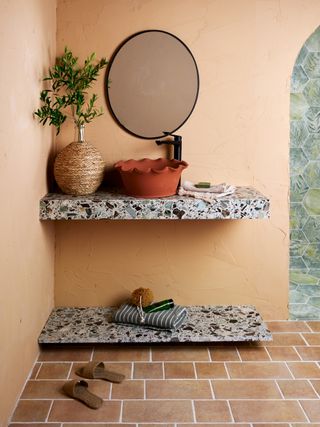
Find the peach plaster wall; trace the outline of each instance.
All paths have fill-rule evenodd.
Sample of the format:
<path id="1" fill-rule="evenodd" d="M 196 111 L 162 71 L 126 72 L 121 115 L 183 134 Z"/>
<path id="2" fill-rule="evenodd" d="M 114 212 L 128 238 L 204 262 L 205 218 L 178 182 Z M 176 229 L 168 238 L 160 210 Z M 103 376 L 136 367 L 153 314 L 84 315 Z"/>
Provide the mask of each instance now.
<path id="1" fill-rule="evenodd" d="M 56 0 L 1 0 L 0 5 L 0 50 L 1 54 L 0 83 L 1 102 L 0 107 L 0 192 L 1 196 L 0 249 L 1 268 L 0 273 L 0 380 L 1 387 L 0 410 L 0 426 L 5 427 L 27 376 L 38 353 L 37 338 L 53 306 L 54 270 L 54 236 L 52 224 L 41 224 L 38 218 L 39 199 L 47 190 L 47 165 L 52 147 L 52 130 L 42 128 L 33 118 L 32 113 L 39 103 L 38 99 L 42 83 L 43 71 L 54 62 L 55 54 L 56 20 Z"/>
<path id="2" fill-rule="evenodd" d="M 147 29 L 162 29 L 177 35 L 190 47 L 198 64 L 201 84 L 198 103 L 193 114 L 179 132 L 183 137 L 183 156 L 190 164 L 183 177 L 192 180 L 209 180 L 216 183 L 223 181 L 239 185 L 253 185 L 271 198 L 271 219 L 257 221 L 167 222 L 61 222 L 56 224 L 55 302 L 57 306 L 112 305 L 140 285 L 152 287 L 157 299 L 172 297 L 180 304 L 255 304 L 265 318 L 287 318 L 288 290 L 288 195 L 289 109 L 290 77 L 296 56 L 306 39 L 319 24 L 320 2 L 316 0 L 97 0 L 58 0 L 57 24 L 57 53 L 62 54 L 65 44 L 82 59 L 94 50 L 100 56 L 110 57 L 117 45 L 130 34 Z M 121 130 L 107 112 L 87 128 L 87 139 L 99 147 L 109 167 L 119 159 L 157 157 L 165 153 L 152 142 L 135 138 Z M 73 129 L 70 125 L 64 129 L 57 143 L 60 149 L 73 139 Z M 94 86 L 106 111 L 103 93 L 103 74 Z"/>

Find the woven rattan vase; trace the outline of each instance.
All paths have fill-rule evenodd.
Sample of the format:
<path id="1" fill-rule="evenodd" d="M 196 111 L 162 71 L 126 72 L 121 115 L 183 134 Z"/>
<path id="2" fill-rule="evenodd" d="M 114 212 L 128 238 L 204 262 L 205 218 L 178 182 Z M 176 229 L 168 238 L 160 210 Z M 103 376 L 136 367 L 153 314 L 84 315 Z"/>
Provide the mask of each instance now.
<path id="1" fill-rule="evenodd" d="M 91 144 L 85 141 L 84 140 L 84 126 L 79 126 L 79 140 L 68 145 L 57 155 L 54 165 L 54 177 L 60 189 L 65 193 L 71 195 L 86 195 L 94 193 L 102 183 L 104 172 L 104 168 L 105 164 L 101 155 L 97 149 Z"/>

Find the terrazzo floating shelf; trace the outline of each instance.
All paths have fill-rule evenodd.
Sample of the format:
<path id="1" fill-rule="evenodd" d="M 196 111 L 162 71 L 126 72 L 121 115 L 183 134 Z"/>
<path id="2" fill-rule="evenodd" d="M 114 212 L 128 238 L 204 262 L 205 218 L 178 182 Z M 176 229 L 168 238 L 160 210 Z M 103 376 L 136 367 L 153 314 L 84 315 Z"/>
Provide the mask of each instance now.
<path id="1" fill-rule="evenodd" d="M 54 309 L 40 335 L 38 344 L 87 344 L 152 343 L 178 343 L 241 342 L 272 341 L 272 335 L 265 325 L 260 315 L 254 306 L 246 305 L 238 306 L 187 306 L 188 312 L 187 320 L 179 330 L 173 332 L 149 329 L 141 326 L 117 324 L 110 322 L 115 308 L 109 307 L 79 308 L 62 307 Z"/>
<path id="2" fill-rule="evenodd" d="M 184 196 L 177 195 L 163 198 L 149 199 L 141 199 L 110 192 L 97 192 L 88 196 L 72 196 L 55 193 L 50 193 L 40 200 L 40 220 L 180 220 L 250 219 L 269 219 L 269 199 L 252 187 L 237 187 L 234 194 L 220 198 L 213 202 L 209 202 Z"/>

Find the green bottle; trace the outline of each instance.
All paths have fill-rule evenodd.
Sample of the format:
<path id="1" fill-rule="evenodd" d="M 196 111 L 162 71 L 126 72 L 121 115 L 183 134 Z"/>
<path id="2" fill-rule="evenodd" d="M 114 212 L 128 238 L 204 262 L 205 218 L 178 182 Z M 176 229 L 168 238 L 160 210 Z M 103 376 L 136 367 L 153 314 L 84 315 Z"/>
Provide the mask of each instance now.
<path id="1" fill-rule="evenodd" d="M 174 303 L 173 299 L 169 299 L 154 303 L 148 306 L 143 308 L 144 312 L 149 313 L 151 313 L 166 310 L 170 309 L 174 307 Z"/>

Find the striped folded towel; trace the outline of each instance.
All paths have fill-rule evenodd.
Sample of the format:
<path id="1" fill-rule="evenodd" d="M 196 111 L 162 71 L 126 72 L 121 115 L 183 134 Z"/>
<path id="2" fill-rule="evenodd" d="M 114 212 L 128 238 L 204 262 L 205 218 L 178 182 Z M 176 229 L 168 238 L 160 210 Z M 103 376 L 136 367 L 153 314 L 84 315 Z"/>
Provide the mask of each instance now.
<path id="1" fill-rule="evenodd" d="M 183 323 L 187 315 L 187 308 L 177 305 L 176 305 L 171 309 L 158 312 L 148 313 L 144 313 L 145 320 L 142 324 L 140 317 L 137 307 L 132 305 L 127 304 L 123 304 L 114 314 L 113 321 L 117 323 L 133 324 L 141 326 L 145 326 L 158 329 L 173 330 L 178 329 Z"/>

